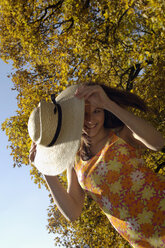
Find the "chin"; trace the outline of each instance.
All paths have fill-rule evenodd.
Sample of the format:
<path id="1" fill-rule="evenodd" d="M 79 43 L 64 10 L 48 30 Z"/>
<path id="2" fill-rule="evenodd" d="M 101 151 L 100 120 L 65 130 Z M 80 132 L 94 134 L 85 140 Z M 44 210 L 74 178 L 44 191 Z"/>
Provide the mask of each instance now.
<path id="1" fill-rule="evenodd" d="M 98 130 L 88 130 L 86 131 L 88 135 L 88 136 L 92 138 L 93 137 L 94 137 L 98 134 Z"/>

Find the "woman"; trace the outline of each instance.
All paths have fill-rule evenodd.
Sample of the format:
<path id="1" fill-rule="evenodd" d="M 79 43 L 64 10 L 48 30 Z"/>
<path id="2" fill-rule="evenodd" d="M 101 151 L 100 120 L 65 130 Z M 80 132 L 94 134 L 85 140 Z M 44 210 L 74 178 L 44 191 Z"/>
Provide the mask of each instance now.
<path id="1" fill-rule="evenodd" d="M 125 109 L 125 106 L 132 106 L 144 110 L 145 106 L 139 98 L 133 95 L 99 85 L 79 86 L 75 94 L 77 98 L 85 100 L 85 119 L 81 145 L 75 160 L 75 164 L 69 169 L 67 174 L 68 180 L 68 191 L 64 189 L 56 176 L 45 176 L 48 185 L 50 189 L 55 202 L 61 212 L 68 220 L 73 221 L 80 216 L 84 202 L 85 193 L 90 194 L 93 199 L 97 202 L 107 216 L 111 223 L 120 234 L 134 247 L 165 247 L 165 207 L 163 195 L 164 191 L 164 177 L 154 173 L 144 165 L 141 156 L 141 151 L 144 147 L 156 151 L 160 151 L 165 143 L 160 133 L 156 131 L 153 127 L 141 119 Z M 36 153 L 36 145 L 33 143 L 30 153 L 30 160 L 33 161 Z"/>

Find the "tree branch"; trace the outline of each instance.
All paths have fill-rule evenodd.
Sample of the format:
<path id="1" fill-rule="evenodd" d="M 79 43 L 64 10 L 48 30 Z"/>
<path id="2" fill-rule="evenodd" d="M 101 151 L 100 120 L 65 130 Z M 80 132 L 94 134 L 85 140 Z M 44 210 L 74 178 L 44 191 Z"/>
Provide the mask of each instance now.
<path id="1" fill-rule="evenodd" d="M 132 6 L 130 7 L 124 11 L 124 12 L 120 17 L 117 24 L 116 25 L 113 32 L 113 33 L 114 38 L 117 30 L 117 29 L 119 26 L 123 18 L 127 13 L 128 11 Z"/>
<path id="2" fill-rule="evenodd" d="M 129 91 L 133 88 L 133 83 L 134 79 L 138 76 L 140 72 L 143 68 L 140 63 L 138 63 L 134 66 L 132 66 L 125 71 L 125 72 L 120 75 L 120 85 L 122 85 L 123 76 L 127 74 L 128 74 L 128 80 L 126 82 L 126 90 Z M 149 62 L 148 60 L 146 61 L 148 65 L 153 63 L 154 62 L 150 60 Z"/>
<path id="3" fill-rule="evenodd" d="M 72 16 L 69 20 L 66 20 L 61 23 L 61 25 L 68 22 L 71 22 L 70 26 L 63 31 L 62 33 L 69 31 L 69 29 L 71 29 L 72 28 L 74 24 L 74 20 Z"/>
<path id="4" fill-rule="evenodd" d="M 83 10 L 87 9 L 88 8 L 90 4 L 90 0 L 86 0 L 84 6 L 83 5 Z"/>
<path id="5" fill-rule="evenodd" d="M 155 170 L 156 173 L 158 173 L 160 169 L 161 169 L 165 167 L 165 162 L 164 162 L 159 165 L 158 166 Z"/>
<path id="6" fill-rule="evenodd" d="M 58 10 L 60 6 L 61 7 L 64 1 L 65 0 L 61 0 L 55 4 L 47 6 L 43 11 L 44 11 L 44 14 L 38 19 L 32 22 L 29 23 L 32 24 L 33 24 L 37 22 L 41 22 L 45 17 L 47 14 L 49 9 L 55 9 L 56 12 L 57 8 Z"/>
<path id="7" fill-rule="evenodd" d="M 129 5 L 129 9 L 128 7 L 120 17 L 116 26 L 115 27 L 113 34 L 115 40 L 115 36 L 117 29 L 119 26 L 123 18 L 127 13 L 133 6 L 135 2 L 135 0 L 130 7 Z"/>

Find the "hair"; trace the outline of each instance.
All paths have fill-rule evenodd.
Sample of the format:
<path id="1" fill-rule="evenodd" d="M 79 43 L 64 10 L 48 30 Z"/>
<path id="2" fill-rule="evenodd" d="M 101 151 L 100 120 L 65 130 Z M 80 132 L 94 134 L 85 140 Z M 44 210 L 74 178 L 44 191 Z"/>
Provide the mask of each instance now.
<path id="1" fill-rule="evenodd" d="M 148 108 L 146 104 L 140 97 L 133 93 L 115 88 L 110 87 L 103 84 L 90 82 L 85 84 L 88 86 L 99 85 L 100 85 L 110 99 L 122 107 L 132 107 L 140 110 L 146 112 Z M 85 161 L 85 160 L 89 160 L 92 156 L 91 152 L 90 151 L 90 138 L 86 135 L 88 134 L 83 133 L 82 135 L 80 147 L 79 152 L 80 157 Z M 124 123 L 112 113 L 106 110 L 104 110 L 105 119 L 104 122 L 104 128 L 111 128 L 111 129 L 123 127 Z"/>

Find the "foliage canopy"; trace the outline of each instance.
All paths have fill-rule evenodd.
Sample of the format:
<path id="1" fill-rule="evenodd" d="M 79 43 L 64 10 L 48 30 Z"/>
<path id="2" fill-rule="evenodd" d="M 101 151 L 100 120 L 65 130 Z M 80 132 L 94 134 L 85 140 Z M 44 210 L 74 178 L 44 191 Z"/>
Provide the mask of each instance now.
<path id="1" fill-rule="evenodd" d="M 163 0 L 123 0 L 119 1 L 97 0 L 16 0 L 0 0 L 0 57 L 6 62 L 12 59 L 14 71 L 11 76 L 14 85 L 12 89 L 18 92 L 17 100 L 18 106 L 17 115 L 9 118 L 2 124 L 2 129 L 6 131 L 10 144 L 11 152 L 14 162 L 14 166 L 28 165 L 28 153 L 30 146 L 30 141 L 27 131 L 27 122 L 30 112 L 42 98 L 48 100 L 51 92 L 57 94 L 69 85 L 79 82 L 95 81 L 102 82 L 108 85 L 125 89 L 136 93 L 142 97 L 148 104 L 150 111 L 145 117 L 163 133 L 165 129 L 164 90 L 165 66 L 164 62 L 165 32 L 165 4 Z M 95 245 L 99 247 L 116 247 L 129 246 L 115 231 L 92 200 L 87 198 L 83 213 L 79 220 L 72 224 L 68 224 L 51 203 L 48 212 L 49 221 L 48 228 L 50 232 L 59 233 L 63 235 L 66 247 L 71 247 L 79 242 L 79 247 L 83 247 L 84 243 L 90 246 Z M 164 163 L 164 153 L 146 152 L 145 156 L 147 165 L 153 169 L 159 166 L 163 168 Z M 32 165 L 30 174 L 37 185 L 46 184 L 42 176 Z M 65 175 L 61 175 L 61 179 L 65 185 Z M 158 173 L 164 173 L 162 168 Z M 62 242 L 60 238 L 56 241 Z"/>

